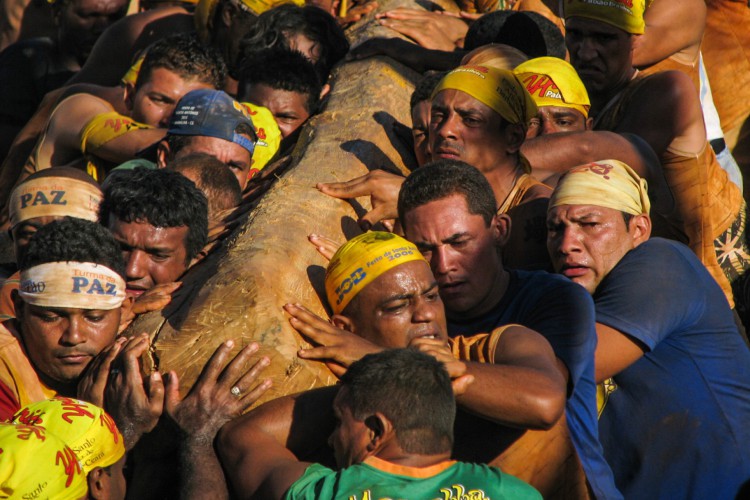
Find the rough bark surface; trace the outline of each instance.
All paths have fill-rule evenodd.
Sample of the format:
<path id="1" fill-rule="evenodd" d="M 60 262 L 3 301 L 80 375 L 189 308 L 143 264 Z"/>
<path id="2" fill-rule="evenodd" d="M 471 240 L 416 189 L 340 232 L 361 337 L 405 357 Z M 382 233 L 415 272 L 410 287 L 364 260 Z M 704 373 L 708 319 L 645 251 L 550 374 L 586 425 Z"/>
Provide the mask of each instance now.
<path id="1" fill-rule="evenodd" d="M 324 317 L 326 313 L 316 290 L 322 291 L 325 262 L 305 237 L 314 232 L 343 240 L 359 232 L 355 221 L 370 201 L 348 203 L 323 195 L 314 187 L 316 183 L 351 179 L 377 167 L 405 171 L 414 166 L 412 153 L 393 132 L 395 122 L 410 123 L 409 98 L 418 74 L 383 57 L 342 64 L 334 73 L 331 95 L 325 110 L 307 125 L 292 156 L 293 165 L 262 198 L 257 207 L 223 245 L 185 276 L 183 288 L 168 308 L 161 312 L 145 315 L 129 328 L 128 333 L 149 332 L 153 340 L 153 358 L 160 370 L 176 370 L 180 376 L 182 393 L 188 390 L 219 343 L 230 338 L 241 339 L 240 346 L 256 340 L 261 346 L 260 354 L 271 357 L 271 367 L 266 371 L 274 380 L 274 387 L 263 400 L 335 382 L 325 364 L 302 361 L 296 354 L 303 341 L 290 325 L 281 305 L 297 301 Z M 351 31 L 352 43 L 374 36 L 390 36 L 387 29 L 375 24 L 362 23 Z M 408 2 L 398 1 L 387 3 L 391 7 Z"/>

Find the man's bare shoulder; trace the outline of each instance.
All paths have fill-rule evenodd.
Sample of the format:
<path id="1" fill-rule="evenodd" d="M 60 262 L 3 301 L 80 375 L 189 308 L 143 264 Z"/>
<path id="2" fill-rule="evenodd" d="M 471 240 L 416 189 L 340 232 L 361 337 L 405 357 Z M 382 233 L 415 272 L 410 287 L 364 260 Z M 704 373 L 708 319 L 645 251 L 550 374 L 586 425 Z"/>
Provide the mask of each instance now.
<path id="1" fill-rule="evenodd" d="M 669 70 L 656 73 L 645 77 L 634 92 L 629 107 L 635 106 L 653 108 L 654 106 L 662 108 L 683 103 L 699 103 L 699 96 L 695 87 L 689 76 L 681 71 Z"/>

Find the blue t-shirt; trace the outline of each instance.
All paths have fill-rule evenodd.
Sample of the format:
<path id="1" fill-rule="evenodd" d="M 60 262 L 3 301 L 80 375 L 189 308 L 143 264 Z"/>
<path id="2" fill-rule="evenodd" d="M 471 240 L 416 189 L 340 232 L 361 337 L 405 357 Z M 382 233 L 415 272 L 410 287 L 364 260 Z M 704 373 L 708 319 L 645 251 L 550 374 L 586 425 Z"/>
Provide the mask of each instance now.
<path id="1" fill-rule="evenodd" d="M 594 354 L 596 346 L 595 315 L 594 304 L 588 292 L 581 286 L 561 276 L 541 271 L 512 270 L 507 290 L 498 305 L 481 317 L 461 321 L 454 317 L 448 318 L 448 330 L 450 335 L 490 332 L 499 326 L 511 323 L 519 324 L 538 332 L 548 340 L 556 355 L 566 366 L 569 372 L 569 396 L 566 403 L 567 422 L 573 443 L 595 496 L 601 499 L 611 499 L 622 498 L 615 485 L 612 472 L 603 457 L 602 447 L 598 439 L 596 401 L 596 386 L 594 380 Z"/>
<path id="2" fill-rule="evenodd" d="M 541 500 L 541 496 L 533 487 L 514 477 L 503 473 L 497 468 L 486 465 L 450 461 L 423 468 L 401 466 L 370 456 L 365 462 L 336 471 L 317 464 L 308 467 L 302 477 L 292 485 L 285 496 L 287 500 L 299 499 L 322 500 L 370 500 L 391 499 L 430 500 L 442 498 L 488 500 Z"/>
<path id="3" fill-rule="evenodd" d="M 646 348 L 645 355 L 613 378 L 618 388 L 609 396 L 600 419 L 600 438 L 607 458 L 614 471 L 617 485 L 627 498 L 713 498 L 717 499 L 734 498 L 740 485 L 750 478 L 750 352 L 739 335 L 730 309 L 722 290 L 693 253 L 685 245 L 654 237 L 628 253 L 601 283 L 594 295 L 597 321 L 639 340 Z"/>

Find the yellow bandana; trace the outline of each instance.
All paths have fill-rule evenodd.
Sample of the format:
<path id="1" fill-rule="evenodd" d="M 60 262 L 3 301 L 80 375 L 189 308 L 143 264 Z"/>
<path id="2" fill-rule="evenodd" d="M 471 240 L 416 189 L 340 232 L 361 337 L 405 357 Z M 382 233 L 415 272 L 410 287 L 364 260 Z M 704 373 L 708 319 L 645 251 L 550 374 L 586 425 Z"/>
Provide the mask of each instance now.
<path id="1" fill-rule="evenodd" d="M 537 114 L 537 108 L 533 101 L 516 77 L 511 71 L 483 66 L 460 66 L 447 74 L 438 84 L 432 94 L 433 99 L 441 90 L 452 89 L 464 92 L 491 108 L 507 121 L 514 125 L 520 123 L 527 127 L 529 121 Z"/>
<path id="2" fill-rule="evenodd" d="M 252 157 L 252 166 L 248 180 L 264 168 L 279 150 L 281 139 L 281 133 L 277 123 L 271 112 L 267 108 L 250 103 L 241 103 L 246 107 L 251 118 L 258 138 Z"/>
<path id="3" fill-rule="evenodd" d="M 18 223 L 38 217 L 49 216 L 71 216 L 95 222 L 98 220 L 98 210 L 102 197 L 102 192 L 97 186 L 80 180 L 62 177 L 47 176 L 34 179 L 24 182 L 15 188 L 12 193 L 9 204 L 9 214 L 11 227 L 15 227 Z"/>
<path id="4" fill-rule="evenodd" d="M 5 423 L 0 423 L 0 494 L 1 498 L 33 499 L 52 498 L 62 500 L 76 500 L 85 496 L 88 490 L 86 476 L 74 453 L 61 439 L 42 427 Z"/>
<path id="5" fill-rule="evenodd" d="M 643 18 L 646 6 L 645 0 L 564 0 L 564 20 L 574 17 L 581 17 L 603 22 L 623 30 L 628 33 L 635 34 L 644 34 L 645 23 Z"/>
<path id="6" fill-rule="evenodd" d="M 561 59 L 553 57 L 540 57 L 522 63 L 513 71 L 527 90 L 538 107 L 553 106 L 567 107 L 577 110 L 587 117 L 590 106 L 590 101 L 584 85 L 574 68 L 567 62 Z"/>
<path id="7" fill-rule="evenodd" d="M 139 73 L 143 62 L 147 53 L 143 52 L 138 58 L 135 62 L 128 70 L 121 80 L 124 85 L 130 84 L 135 86 L 137 79 Z"/>
<path id="8" fill-rule="evenodd" d="M 133 130 L 154 128 L 147 125 L 137 122 L 131 118 L 113 111 L 100 114 L 91 119 L 84 128 L 81 136 L 80 147 L 82 153 L 94 152 L 104 144 Z"/>
<path id="9" fill-rule="evenodd" d="M 104 266 L 91 263 L 71 262 L 52 262 L 35 266 L 20 272 L 19 295 L 26 303 L 42 307 L 75 308 L 81 309 L 112 310 L 120 307 L 125 298 L 125 280 L 115 272 Z"/>
<path id="10" fill-rule="evenodd" d="M 198 0 L 194 13 L 194 19 L 196 30 L 201 41 L 206 44 L 210 43 L 213 26 L 213 22 L 217 7 L 221 0 Z M 279 5 L 287 3 L 293 3 L 299 6 L 304 6 L 304 0 L 238 0 L 234 3 L 242 9 L 257 16 Z"/>
<path id="11" fill-rule="evenodd" d="M 629 166 L 619 161 L 610 159 L 596 162 L 576 167 L 567 172 L 559 181 L 549 201 L 549 209 L 561 205 L 592 205 L 610 208 L 634 215 L 648 214 L 650 209 L 650 202 L 647 192 L 647 182 L 643 179 Z"/>
<path id="12" fill-rule="evenodd" d="M 55 398 L 27 405 L 14 415 L 13 423 L 40 426 L 64 440 L 75 453 L 86 474 L 97 467 L 105 468 L 119 461 L 125 454 L 123 438 L 111 416 L 97 406 L 83 401 L 59 396 Z"/>
<path id="13" fill-rule="evenodd" d="M 385 272 L 399 265 L 412 261 L 425 259 L 414 244 L 394 234 L 386 232 L 373 231 L 357 236 L 340 247 L 331 259 L 326 271 L 325 284 L 327 298 L 334 314 L 340 313 L 355 296 L 370 283 Z"/>

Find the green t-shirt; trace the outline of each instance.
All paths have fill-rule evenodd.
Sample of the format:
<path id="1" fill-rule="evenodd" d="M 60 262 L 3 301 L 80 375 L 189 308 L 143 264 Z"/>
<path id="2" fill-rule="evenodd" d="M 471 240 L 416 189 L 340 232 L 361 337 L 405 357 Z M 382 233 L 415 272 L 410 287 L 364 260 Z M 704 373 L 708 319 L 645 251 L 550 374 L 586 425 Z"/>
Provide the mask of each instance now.
<path id="1" fill-rule="evenodd" d="M 293 484 L 287 493 L 286 499 L 310 499 L 321 500 L 336 499 L 359 500 L 403 499 L 414 500 L 451 500 L 466 499 L 477 500 L 528 499 L 541 500 L 541 496 L 533 487 L 512 476 L 503 473 L 497 468 L 486 465 L 449 461 L 424 468 L 404 467 L 371 457 L 364 462 L 336 471 L 317 464 L 308 467 L 302 477 Z"/>

